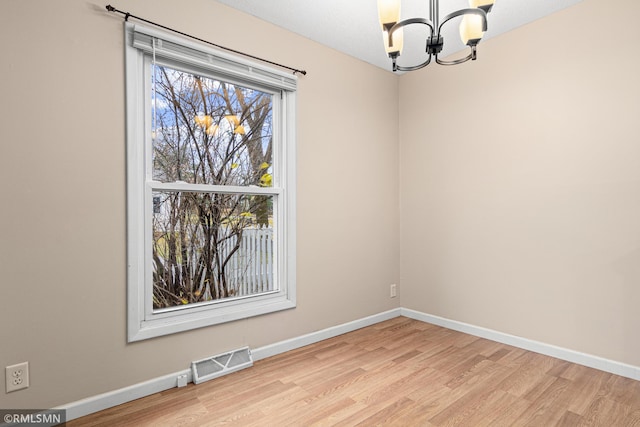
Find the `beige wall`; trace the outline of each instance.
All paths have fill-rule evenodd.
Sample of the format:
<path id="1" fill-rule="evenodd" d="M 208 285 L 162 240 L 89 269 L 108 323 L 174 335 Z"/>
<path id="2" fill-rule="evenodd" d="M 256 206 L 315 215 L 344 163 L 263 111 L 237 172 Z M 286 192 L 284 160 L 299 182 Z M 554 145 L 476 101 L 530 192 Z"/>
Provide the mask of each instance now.
<path id="1" fill-rule="evenodd" d="M 0 192 L 3 202 L 0 217 L 0 303 L 0 367 L 29 360 L 32 374 L 30 389 L 0 396 L 0 407 L 52 407 L 188 368 L 190 361 L 244 345 L 258 347 L 398 307 L 409 308 L 640 366 L 640 220 L 640 145 L 635 126 L 640 114 L 640 62 L 635 58 L 634 17 L 640 13 L 640 3 L 630 0 L 607 3 L 589 0 L 481 45 L 479 61 L 453 68 L 432 67 L 399 78 L 209 0 L 167 1 L 137 0 L 118 6 L 128 11 L 187 31 L 206 39 L 308 70 L 298 83 L 298 309 L 131 344 L 126 344 L 124 101 L 122 19 L 104 12 L 104 3 L 92 1 L 0 1 L 0 39 L 3 45 L 0 66 Z M 400 299 L 388 299 L 388 285 L 400 280 Z"/>
<path id="2" fill-rule="evenodd" d="M 255 348 L 398 307 L 399 299 L 389 299 L 389 284 L 399 281 L 399 222 L 397 118 L 398 77 L 209 0 L 168 1 L 136 0 L 115 5 L 123 10 L 181 29 L 208 40 L 307 70 L 308 75 L 299 79 L 298 106 L 298 307 L 293 310 L 131 344 L 126 343 L 124 52 L 122 18 L 105 12 L 103 1 L 0 1 L 0 38 L 2 46 L 0 65 L 0 192 L 3 201 L 0 222 L 0 287 L 0 367 L 24 361 L 30 361 L 31 388 L 0 396 L 1 408 L 44 408 L 63 404 L 189 368 L 190 361 L 245 345 Z"/>
<path id="3" fill-rule="evenodd" d="M 477 62 L 453 68 L 435 67 L 403 76 L 400 83 L 401 306 L 638 366 L 640 362 L 640 140 L 637 129 L 640 118 L 640 61 L 637 54 L 637 18 L 640 14 L 640 2 L 633 0 L 602 1 L 586 0 L 566 10 L 481 44 Z"/>

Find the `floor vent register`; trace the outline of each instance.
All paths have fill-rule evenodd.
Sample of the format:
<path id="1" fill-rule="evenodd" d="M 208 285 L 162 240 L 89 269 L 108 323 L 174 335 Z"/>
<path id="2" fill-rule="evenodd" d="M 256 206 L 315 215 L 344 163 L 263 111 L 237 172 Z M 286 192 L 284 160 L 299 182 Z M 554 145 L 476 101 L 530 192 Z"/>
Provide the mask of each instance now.
<path id="1" fill-rule="evenodd" d="M 239 349 L 213 356 L 212 357 L 192 362 L 191 367 L 192 368 L 193 382 L 197 384 L 249 367 L 253 365 L 253 361 L 249 347 Z"/>

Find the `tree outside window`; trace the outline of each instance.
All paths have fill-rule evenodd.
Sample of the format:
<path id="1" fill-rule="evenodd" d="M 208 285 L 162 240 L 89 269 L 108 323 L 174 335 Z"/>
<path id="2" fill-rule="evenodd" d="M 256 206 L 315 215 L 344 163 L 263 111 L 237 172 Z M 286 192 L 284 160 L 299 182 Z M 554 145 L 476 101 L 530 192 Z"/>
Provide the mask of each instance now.
<path id="1" fill-rule="evenodd" d="M 154 191 L 153 196 L 158 202 L 158 208 L 153 216 L 153 304 L 156 309 L 247 295 L 273 290 L 273 196 L 253 194 L 233 194 L 214 192 L 176 191 Z M 190 184 L 221 185 L 248 187 L 271 187 L 273 183 L 272 160 L 273 132 L 272 128 L 273 106 L 271 94 L 156 64 L 153 68 L 152 130 L 153 180 L 161 182 L 182 182 Z"/>

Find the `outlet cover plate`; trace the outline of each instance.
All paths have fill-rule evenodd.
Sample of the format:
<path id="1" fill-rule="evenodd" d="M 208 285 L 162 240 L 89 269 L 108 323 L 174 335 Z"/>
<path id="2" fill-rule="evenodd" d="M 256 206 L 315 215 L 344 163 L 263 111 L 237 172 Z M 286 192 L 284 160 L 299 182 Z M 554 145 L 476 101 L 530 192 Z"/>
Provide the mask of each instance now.
<path id="1" fill-rule="evenodd" d="M 27 388 L 29 387 L 29 375 L 28 362 L 25 362 L 5 367 L 6 389 L 7 393 Z"/>

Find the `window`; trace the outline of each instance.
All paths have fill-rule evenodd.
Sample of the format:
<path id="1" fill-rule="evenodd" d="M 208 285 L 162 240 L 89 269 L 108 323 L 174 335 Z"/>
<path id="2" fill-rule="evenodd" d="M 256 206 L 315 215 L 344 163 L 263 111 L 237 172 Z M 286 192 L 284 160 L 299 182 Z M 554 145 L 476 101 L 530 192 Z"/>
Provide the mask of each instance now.
<path id="1" fill-rule="evenodd" d="M 148 28 L 126 23 L 128 261 L 128 326 L 129 342 L 295 307 L 295 179 L 294 110 L 296 78 Z"/>

